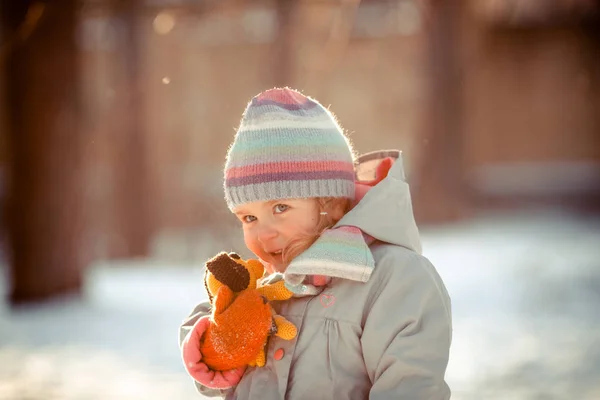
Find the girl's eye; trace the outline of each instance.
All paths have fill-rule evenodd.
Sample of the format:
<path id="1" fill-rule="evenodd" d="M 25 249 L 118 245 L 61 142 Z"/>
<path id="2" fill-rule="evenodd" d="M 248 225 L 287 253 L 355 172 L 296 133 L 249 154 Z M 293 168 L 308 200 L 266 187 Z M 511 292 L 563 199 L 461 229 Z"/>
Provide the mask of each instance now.
<path id="1" fill-rule="evenodd" d="M 289 206 L 284 204 L 278 204 L 274 206 L 274 209 L 276 213 L 282 213 L 289 209 Z"/>
<path id="2" fill-rule="evenodd" d="M 247 215 L 243 217 L 242 220 L 245 223 L 250 223 L 256 220 L 256 217 L 251 215 Z"/>

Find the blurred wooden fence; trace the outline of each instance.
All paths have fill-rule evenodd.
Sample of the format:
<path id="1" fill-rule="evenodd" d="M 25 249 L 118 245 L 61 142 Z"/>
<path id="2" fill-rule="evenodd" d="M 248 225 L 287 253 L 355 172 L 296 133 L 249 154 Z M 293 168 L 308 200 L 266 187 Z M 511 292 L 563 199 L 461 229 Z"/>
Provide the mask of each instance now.
<path id="1" fill-rule="evenodd" d="M 208 230 L 218 236 L 220 227 L 232 224 L 221 197 L 221 169 L 227 147 L 247 101 L 257 92 L 273 86 L 291 85 L 331 105 L 360 153 L 388 147 L 404 149 L 419 223 L 455 221 L 482 207 L 525 203 L 590 204 L 600 194 L 600 57 L 597 2 L 589 0 L 545 2 L 522 0 L 403 0 L 195 1 L 80 1 L 48 3 L 4 1 L 2 63 L 4 95 L 2 105 L 4 180 L 12 271 L 14 300 L 40 298 L 81 285 L 80 271 L 93 259 L 149 256 L 153 241 L 163 231 Z M 35 22 L 31 30 L 24 21 Z"/>

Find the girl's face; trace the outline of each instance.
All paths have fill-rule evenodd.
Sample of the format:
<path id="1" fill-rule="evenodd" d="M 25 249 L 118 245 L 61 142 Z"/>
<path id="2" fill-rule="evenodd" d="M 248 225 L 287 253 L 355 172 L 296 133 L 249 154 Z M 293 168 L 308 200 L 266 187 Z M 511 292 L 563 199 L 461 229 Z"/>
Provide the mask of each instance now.
<path id="1" fill-rule="evenodd" d="M 263 261 L 268 272 L 284 272 L 287 266 L 282 257 L 282 251 L 290 241 L 315 232 L 319 218 L 319 203 L 314 199 L 288 199 L 286 200 L 264 201 L 245 204 L 235 208 L 233 211 L 242 223 L 245 243 L 249 250 Z"/>

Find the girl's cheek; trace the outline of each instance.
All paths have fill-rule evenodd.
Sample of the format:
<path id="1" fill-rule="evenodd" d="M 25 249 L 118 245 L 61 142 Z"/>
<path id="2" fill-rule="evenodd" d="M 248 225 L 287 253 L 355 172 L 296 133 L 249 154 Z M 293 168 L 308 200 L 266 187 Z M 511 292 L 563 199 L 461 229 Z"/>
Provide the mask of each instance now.
<path id="1" fill-rule="evenodd" d="M 249 229 L 244 229 L 243 235 L 245 244 L 249 249 L 249 250 L 253 251 L 256 249 L 254 249 L 256 242 L 255 238 L 252 233 Z"/>
<path id="2" fill-rule="evenodd" d="M 243 226 L 243 230 L 244 238 L 248 240 L 252 240 L 256 236 L 254 230 L 254 228 L 252 224 L 246 224 Z"/>

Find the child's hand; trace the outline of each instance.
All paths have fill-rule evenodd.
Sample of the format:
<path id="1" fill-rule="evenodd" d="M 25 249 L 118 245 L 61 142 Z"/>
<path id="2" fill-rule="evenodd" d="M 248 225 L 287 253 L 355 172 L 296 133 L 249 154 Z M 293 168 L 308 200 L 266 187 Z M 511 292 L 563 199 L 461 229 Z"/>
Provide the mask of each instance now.
<path id="1" fill-rule="evenodd" d="M 202 355 L 200 349 L 200 342 L 204 334 L 210 323 L 210 316 L 202 316 L 195 324 L 192 329 L 182 343 L 182 356 L 185 368 L 192 378 L 204 386 L 214 389 L 225 389 L 233 387 L 237 385 L 245 372 L 246 366 L 235 369 L 226 371 L 212 371 L 206 364 L 202 362 Z"/>

